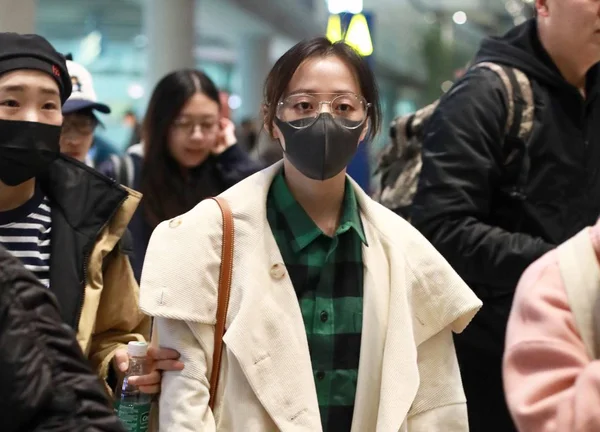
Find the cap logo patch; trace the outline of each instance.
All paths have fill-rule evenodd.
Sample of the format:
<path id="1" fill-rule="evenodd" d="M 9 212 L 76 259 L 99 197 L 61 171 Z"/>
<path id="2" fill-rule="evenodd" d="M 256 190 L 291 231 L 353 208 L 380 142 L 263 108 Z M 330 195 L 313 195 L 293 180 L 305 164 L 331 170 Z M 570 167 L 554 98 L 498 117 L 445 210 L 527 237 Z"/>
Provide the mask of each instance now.
<path id="1" fill-rule="evenodd" d="M 72 91 L 75 92 L 81 92 L 81 83 L 78 77 L 76 76 L 71 76 L 72 87 Z"/>
<path id="2" fill-rule="evenodd" d="M 52 66 L 52 71 L 53 75 L 59 78 L 61 77 L 60 69 L 55 65 Z"/>

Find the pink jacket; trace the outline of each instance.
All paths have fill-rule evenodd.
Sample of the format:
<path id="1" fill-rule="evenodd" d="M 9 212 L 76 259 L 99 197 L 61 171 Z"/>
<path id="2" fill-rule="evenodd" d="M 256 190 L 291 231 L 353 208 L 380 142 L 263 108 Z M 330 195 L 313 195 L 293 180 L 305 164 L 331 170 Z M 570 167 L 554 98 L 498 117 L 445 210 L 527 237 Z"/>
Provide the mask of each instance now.
<path id="1" fill-rule="evenodd" d="M 600 432 L 600 361 L 590 359 L 576 326 L 570 307 L 558 263 L 558 253 L 554 249 L 532 265 L 523 275 L 517 289 L 507 331 L 504 365 L 504 385 L 509 408 L 520 432 Z M 596 253 L 600 250 L 600 226 L 595 226 L 590 232 Z"/>

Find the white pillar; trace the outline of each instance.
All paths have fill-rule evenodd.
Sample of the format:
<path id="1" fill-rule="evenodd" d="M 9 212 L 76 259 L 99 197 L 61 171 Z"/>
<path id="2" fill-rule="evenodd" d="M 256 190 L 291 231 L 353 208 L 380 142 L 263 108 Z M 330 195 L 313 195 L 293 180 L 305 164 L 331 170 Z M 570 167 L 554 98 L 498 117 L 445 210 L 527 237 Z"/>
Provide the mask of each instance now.
<path id="1" fill-rule="evenodd" d="M 148 38 L 147 78 L 148 92 L 152 91 L 157 82 L 165 75 L 178 69 L 195 67 L 194 51 L 195 39 L 195 0 L 149 0 L 144 3 L 145 32 Z"/>
<path id="2" fill-rule="evenodd" d="M 238 65 L 239 69 L 240 85 L 239 90 L 242 104 L 236 114 L 236 119 L 240 120 L 244 118 L 249 117 L 258 121 L 261 119 L 261 105 L 263 101 L 263 92 L 264 82 L 272 66 L 270 55 L 271 38 L 267 36 L 252 36 L 243 39 L 240 44 L 238 57 L 239 61 Z"/>
<path id="3" fill-rule="evenodd" d="M 0 32 L 15 32 L 24 34 L 35 33 L 35 24 L 36 0 L 0 0 Z"/>
<path id="4" fill-rule="evenodd" d="M 455 25 L 450 14 L 442 14 L 442 19 L 439 20 L 441 28 L 441 37 L 443 45 L 448 48 L 454 46 L 455 36 Z"/>

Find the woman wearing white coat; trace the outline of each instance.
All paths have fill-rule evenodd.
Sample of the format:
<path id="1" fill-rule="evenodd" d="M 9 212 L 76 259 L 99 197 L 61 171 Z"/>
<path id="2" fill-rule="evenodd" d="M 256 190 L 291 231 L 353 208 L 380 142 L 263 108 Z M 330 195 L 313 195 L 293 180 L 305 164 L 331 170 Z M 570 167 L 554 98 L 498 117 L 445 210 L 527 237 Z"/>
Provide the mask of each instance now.
<path id="1" fill-rule="evenodd" d="M 272 69 L 265 86 L 265 126 L 282 145 L 285 160 L 247 179 L 220 195 L 232 208 L 235 230 L 233 271 L 219 384 L 214 411 L 208 408 L 223 227 L 219 206 L 212 200 L 205 201 L 189 212 L 157 227 L 149 244 L 142 279 L 141 304 L 145 312 L 154 316 L 160 345 L 180 351 L 185 370 L 164 373 L 160 403 L 160 431 L 299 431 L 468 432 L 466 405 L 451 334 L 463 330 L 482 304 L 433 247 L 404 220 L 373 201 L 346 175 L 346 168 L 361 141 L 377 133 L 380 113 L 374 76 L 362 58 L 349 46 L 320 38 L 299 43 L 284 55 Z"/>

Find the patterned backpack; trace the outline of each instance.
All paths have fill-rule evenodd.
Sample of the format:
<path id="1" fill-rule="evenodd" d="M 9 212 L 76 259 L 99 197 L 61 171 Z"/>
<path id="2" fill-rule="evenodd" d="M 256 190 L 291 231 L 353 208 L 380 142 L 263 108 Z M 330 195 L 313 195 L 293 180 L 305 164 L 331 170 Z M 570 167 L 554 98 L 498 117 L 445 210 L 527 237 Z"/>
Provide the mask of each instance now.
<path id="1" fill-rule="evenodd" d="M 439 104 L 439 100 L 413 113 L 396 118 L 391 125 L 390 142 L 381 152 L 375 174 L 379 179 L 377 190 L 374 199 L 409 220 L 412 203 L 417 188 L 422 165 L 421 152 L 425 129 L 428 121 Z M 520 200 L 526 199 L 524 191 L 528 179 L 530 163 L 527 150 L 534 122 L 534 100 L 531 84 L 527 76 L 520 70 L 495 63 L 485 62 L 474 65 L 471 69 L 484 68 L 491 70 L 500 77 L 506 92 L 508 103 L 508 112 L 505 136 L 523 144 L 520 148 L 511 149 L 505 161 L 505 166 L 520 158 L 520 167 L 511 177 L 507 192 L 510 197 Z"/>

